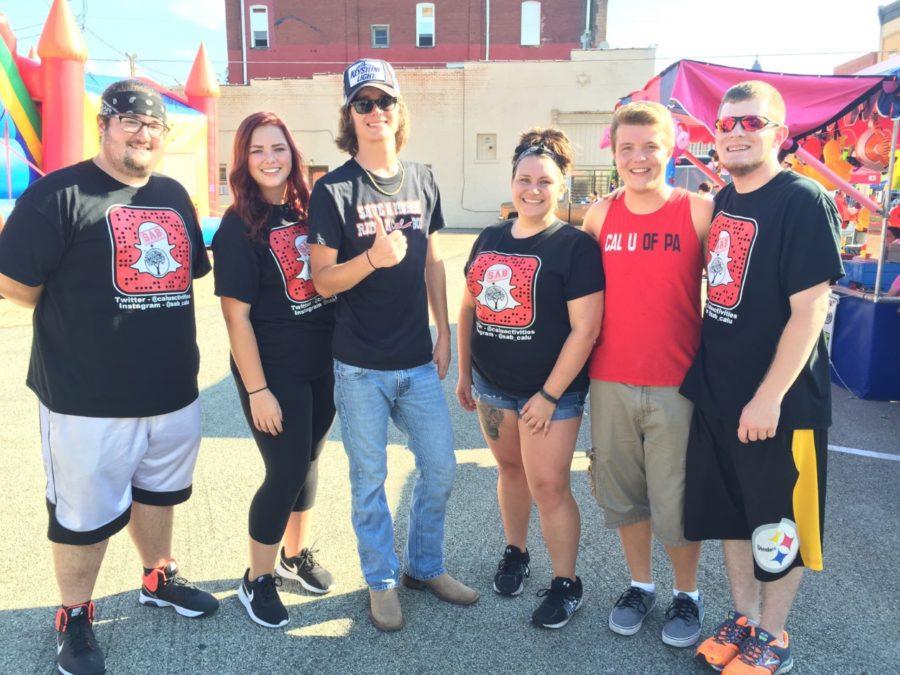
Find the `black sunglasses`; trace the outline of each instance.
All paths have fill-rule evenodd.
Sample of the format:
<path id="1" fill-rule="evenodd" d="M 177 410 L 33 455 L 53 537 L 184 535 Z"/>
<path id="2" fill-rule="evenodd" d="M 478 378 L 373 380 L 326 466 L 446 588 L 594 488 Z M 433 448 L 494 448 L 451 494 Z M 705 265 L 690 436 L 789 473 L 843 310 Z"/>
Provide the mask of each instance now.
<path id="1" fill-rule="evenodd" d="M 385 95 L 377 99 L 360 98 L 352 101 L 350 104 L 357 113 L 362 115 L 370 113 L 376 105 L 382 111 L 391 111 L 398 102 L 398 98 L 389 95 Z"/>

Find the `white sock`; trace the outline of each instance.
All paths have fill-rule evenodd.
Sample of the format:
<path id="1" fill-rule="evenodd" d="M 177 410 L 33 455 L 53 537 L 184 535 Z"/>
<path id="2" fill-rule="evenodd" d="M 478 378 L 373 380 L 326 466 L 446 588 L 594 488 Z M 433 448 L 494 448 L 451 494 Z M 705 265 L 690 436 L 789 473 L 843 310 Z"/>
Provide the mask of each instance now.
<path id="1" fill-rule="evenodd" d="M 655 583 L 645 583 L 632 580 L 630 586 L 636 587 L 649 593 L 655 593 L 656 588 Z"/>
<path id="2" fill-rule="evenodd" d="M 673 588 L 673 596 L 677 597 L 679 593 L 683 593 L 689 597 L 696 602 L 699 602 L 700 595 L 698 590 L 690 591 L 692 592 L 683 591 Z"/>

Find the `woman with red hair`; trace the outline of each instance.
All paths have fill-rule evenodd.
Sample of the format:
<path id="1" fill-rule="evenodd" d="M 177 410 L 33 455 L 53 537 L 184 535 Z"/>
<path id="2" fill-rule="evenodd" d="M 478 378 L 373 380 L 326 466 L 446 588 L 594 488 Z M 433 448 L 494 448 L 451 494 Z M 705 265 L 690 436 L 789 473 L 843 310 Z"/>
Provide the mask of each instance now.
<path id="1" fill-rule="evenodd" d="M 234 198 L 213 240 L 215 293 L 219 295 L 231 345 L 231 368 L 245 415 L 265 465 L 265 479 L 251 502 L 249 514 L 250 561 L 237 595 L 254 622 L 273 629 L 288 623 L 288 614 L 277 593 L 278 577 L 296 580 L 311 593 L 328 593 L 332 576 L 316 562 L 311 549 L 306 546 L 316 489 L 317 459 L 334 418 L 331 340 L 333 329 L 333 299 L 325 299 L 316 292 L 310 276 L 306 218 L 310 191 L 301 156 L 284 122 L 274 113 L 260 112 L 248 116 L 239 126 L 234 143 L 233 165 L 229 180 Z"/>

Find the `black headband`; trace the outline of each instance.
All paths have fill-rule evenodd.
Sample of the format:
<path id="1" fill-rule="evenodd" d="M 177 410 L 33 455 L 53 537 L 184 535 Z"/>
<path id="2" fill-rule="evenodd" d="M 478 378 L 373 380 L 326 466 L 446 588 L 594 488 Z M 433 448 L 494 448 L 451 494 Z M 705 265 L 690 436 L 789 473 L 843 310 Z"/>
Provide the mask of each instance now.
<path id="1" fill-rule="evenodd" d="M 550 157 L 558 167 L 562 173 L 565 173 L 564 167 L 565 163 L 562 157 L 547 147 L 543 142 L 533 145 L 529 145 L 516 154 L 513 165 L 513 172 L 520 161 L 527 156 L 534 155 Z"/>
<path id="2" fill-rule="evenodd" d="M 129 90 L 105 93 L 101 100 L 101 115 L 106 116 L 121 114 L 144 115 L 155 118 L 163 123 L 166 123 L 166 107 L 160 95 L 156 91 L 149 92 Z"/>

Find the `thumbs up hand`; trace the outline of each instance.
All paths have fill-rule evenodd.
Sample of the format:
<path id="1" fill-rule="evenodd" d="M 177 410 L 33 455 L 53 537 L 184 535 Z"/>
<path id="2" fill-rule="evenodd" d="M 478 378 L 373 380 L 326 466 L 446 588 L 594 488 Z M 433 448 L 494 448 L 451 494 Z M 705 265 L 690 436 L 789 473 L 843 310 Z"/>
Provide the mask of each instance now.
<path id="1" fill-rule="evenodd" d="M 376 229 L 374 241 L 368 252 L 370 262 L 375 268 L 392 267 L 400 263 L 405 256 L 407 248 L 407 240 L 401 231 L 396 230 L 387 235 L 382 217 L 375 214 L 373 217 Z"/>

